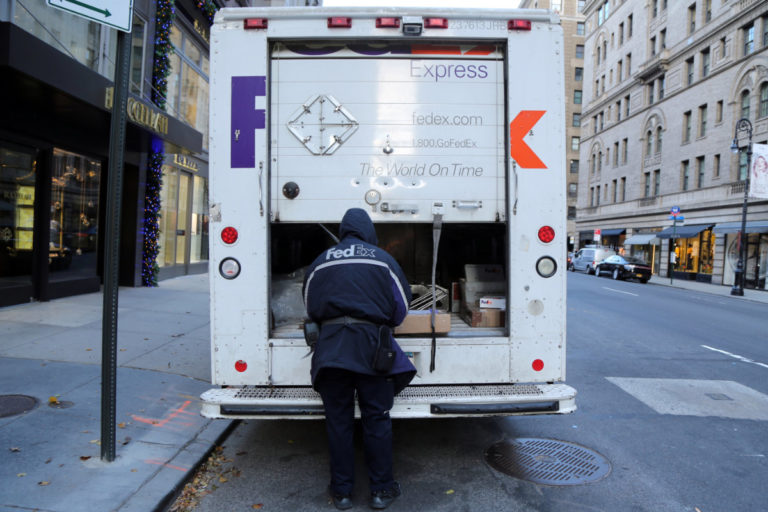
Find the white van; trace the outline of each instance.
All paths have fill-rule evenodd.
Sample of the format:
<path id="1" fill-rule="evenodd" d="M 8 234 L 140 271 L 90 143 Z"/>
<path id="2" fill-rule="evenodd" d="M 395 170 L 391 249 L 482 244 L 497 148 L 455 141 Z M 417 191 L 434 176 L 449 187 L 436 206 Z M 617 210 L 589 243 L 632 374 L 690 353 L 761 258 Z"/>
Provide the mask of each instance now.
<path id="1" fill-rule="evenodd" d="M 575 254 L 569 266 L 569 271 L 582 271 L 588 274 L 594 274 L 596 265 L 603 260 L 608 257 L 616 254 L 616 251 L 607 247 L 597 246 L 592 245 L 584 247 Z"/>

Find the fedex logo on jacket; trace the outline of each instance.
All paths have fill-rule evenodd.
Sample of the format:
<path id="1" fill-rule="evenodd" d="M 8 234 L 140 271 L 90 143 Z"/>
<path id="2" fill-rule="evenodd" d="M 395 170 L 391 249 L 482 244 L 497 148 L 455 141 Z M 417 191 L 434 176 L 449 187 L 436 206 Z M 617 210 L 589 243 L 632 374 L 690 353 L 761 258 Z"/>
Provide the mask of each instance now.
<path id="1" fill-rule="evenodd" d="M 369 249 L 359 244 L 354 244 L 345 249 L 329 249 L 326 254 L 326 261 L 334 259 L 357 257 L 366 257 L 375 258 L 375 249 Z"/>

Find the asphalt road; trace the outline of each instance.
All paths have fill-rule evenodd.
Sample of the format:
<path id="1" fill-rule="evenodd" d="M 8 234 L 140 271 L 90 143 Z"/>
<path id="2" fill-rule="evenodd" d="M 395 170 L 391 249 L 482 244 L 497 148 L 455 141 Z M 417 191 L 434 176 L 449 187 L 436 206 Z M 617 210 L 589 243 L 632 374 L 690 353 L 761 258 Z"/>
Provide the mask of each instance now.
<path id="1" fill-rule="evenodd" d="M 402 420 L 394 421 L 396 478 L 402 483 L 404 494 L 390 509 L 402 511 L 654 511 L 729 512 L 767 510 L 768 453 L 768 305 L 691 291 L 570 273 L 568 277 L 568 383 L 578 389 L 578 411 L 570 415 L 476 419 Z M 216 468 L 208 474 L 213 483 L 194 509 L 201 512 L 259 510 L 334 510 L 325 497 L 328 476 L 324 426 L 319 421 L 241 422 L 224 445 Z M 543 486 L 520 480 L 492 469 L 484 460 L 484 451 L 495 442 L 520 437 L 535 437 L 574 442 L 604 455 L 613 466 L 609 475 L 596 483 L 571 486 Z M 367 488 L 360 444 L 355 509 L 367 510 Z"/>

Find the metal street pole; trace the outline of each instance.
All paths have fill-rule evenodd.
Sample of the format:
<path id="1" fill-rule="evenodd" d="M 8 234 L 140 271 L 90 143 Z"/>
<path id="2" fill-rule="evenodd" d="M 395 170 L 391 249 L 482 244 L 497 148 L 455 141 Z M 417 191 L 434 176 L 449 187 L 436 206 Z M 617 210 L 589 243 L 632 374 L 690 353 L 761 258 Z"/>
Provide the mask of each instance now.
<path id="1" fill-rule="evenodd" d="M 741 118 L 737 123 L 734 138 L 731 147 L 732 152 L 739 153 L 738 137 L 740 131 L 747 131 L 748 138 L 746 170 L 744 182 L 744 193 L 742 209 L 741 229 L 739 233 L 738 245 L 739 253 L 734 279 L 734 284 L 731 290 L 731 295 L 738 296 L 744 296 L 745 277 L 746 247 L 746 221 L 748 205 L 748 201 L 750 174 L 750 167 L 752 152 L 752 124 L 747 118 Z"/>
<path id="2" fill-rule="evenodd" d="M 131 46 L 131 34 L 121 31 L 117 31 L 118 52 L 116 65 L 114 99 L 111 117 L 109 155 L 108 186 L 104 252 L 104 276 L 102 336 L 101 433 L 101 459 L 110 462 L 114 461 L 116 440 L 116 379 L 119 266 L 120 226 L 127 103 Z"/>

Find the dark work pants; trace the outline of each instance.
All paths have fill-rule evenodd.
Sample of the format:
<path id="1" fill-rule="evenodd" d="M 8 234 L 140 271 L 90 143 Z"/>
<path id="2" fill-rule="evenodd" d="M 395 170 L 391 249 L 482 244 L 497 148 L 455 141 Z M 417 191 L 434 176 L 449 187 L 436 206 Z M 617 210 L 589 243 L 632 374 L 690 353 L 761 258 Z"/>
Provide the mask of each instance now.
<path id="1" fill-rule="evenodd" d="M 393 488 L 394 484 L 392 465 L 392 426 L 389 412 L 393 405 L 394 395 L 394 384 L 391 379 L 383 376 L 374 376 L 361 374 L 342 369 L 326 368 L 319 374 L 317 387 L 324 404 L 330 452 L 331 482 L 331 490 L 336 493 L 346 495 L 351 494 L 354 486 L 354 395 L 356 390 L 361 414 L 365 458 L 368 468 L 370 491 L 376 491 Z"/>

